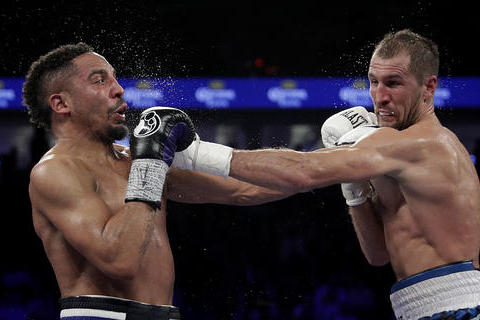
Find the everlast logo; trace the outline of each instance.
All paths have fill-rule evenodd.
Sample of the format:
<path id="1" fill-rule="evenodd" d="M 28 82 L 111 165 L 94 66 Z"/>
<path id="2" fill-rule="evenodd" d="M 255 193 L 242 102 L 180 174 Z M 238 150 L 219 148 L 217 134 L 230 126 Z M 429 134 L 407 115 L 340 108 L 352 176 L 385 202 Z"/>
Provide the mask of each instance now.
<path id="1" fill-rule="evenodd" d="M 364 117 L 354 110 L 351 110 L 341 113 L 341 115 L 347 118 L 351 123 L 353 127 L 354 128 L 355 128 L 363 124 L 368 123 L 367 119 L 364 118 Z"/>

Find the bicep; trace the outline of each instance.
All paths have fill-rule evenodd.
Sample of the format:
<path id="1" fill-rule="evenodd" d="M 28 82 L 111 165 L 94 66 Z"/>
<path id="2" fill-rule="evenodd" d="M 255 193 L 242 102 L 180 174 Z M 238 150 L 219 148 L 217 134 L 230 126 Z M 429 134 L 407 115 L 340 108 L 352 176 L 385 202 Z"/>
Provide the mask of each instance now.
<path id="1" fill-rule="evenodd" d="M 395 179 L 401 179 L 402 174 L 415 163 L 420 163 L 425 156 L 424 148 L 421 146 L 425 143 L 420 139 L 414 139 L 403 133 L 391 128 L 381 128 L 374 133 L 346 149 L 350 151 L 345 153 L 345 163 L 347 167 L 347 171 L 350 170 L 349 174 L 357 180 L 371 179 L 380 176 L 389 176 Z"/>
<path id="2" fill-rule="evenodd" d="M 395 179 L 401 178 L 403 172 L 413 163 L 417 163 L 422 161 L 423 153 L 418 151 L 423 149 L 419 144 L 423 143 L 418 139 L 412 139 L 396 130 L 389 128 L 380 128 L 374 133 L 352 145 L 321 149 L 314 153 L 312 157 L 317 157 L 316 165 L 319 167 L 320 180 L 324 183 L 320 186 L 343 182 L 351 182 L 367 180 L 380 176 L 389 176 Z"/>
<path id="3" fill-rule="evenodd" d="M 316 187 L 322 187 L 338 183 L 362 181 L 367 180 L 383 175 L 393 175 L 404 166 L 404 161 L 387 156 L 374 147 L 366 146 L 343 146 L 334 148 L 322 149 L 312 154 L 313 161 L 310 165 L 316 169 L 311 171 L 316 172 L 309 178 L 319 183 L 311 182 Z"/>

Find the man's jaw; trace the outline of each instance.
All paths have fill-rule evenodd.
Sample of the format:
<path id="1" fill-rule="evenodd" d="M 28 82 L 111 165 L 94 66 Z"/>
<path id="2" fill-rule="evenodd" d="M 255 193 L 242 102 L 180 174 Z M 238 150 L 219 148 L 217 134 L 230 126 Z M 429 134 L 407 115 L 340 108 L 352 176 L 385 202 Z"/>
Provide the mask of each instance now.
<path id="1" fill-rule="evenodd" d="M 395 118 L 395 112 L 384 107 L 380 107 L 376 110 L 376 114 L 378 121 L 378 123 L 380 127 L 392 127 L 394 124 L 396 119 Z"/>

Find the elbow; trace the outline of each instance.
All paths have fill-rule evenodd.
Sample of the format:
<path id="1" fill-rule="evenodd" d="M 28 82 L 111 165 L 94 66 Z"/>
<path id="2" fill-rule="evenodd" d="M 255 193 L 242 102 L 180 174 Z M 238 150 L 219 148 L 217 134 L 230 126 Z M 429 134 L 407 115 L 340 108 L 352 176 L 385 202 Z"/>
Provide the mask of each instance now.
<path id="1" fill-rule="evenodd" d="M 390 261 L 390 259 L 388 253 L 384 253 L 382 254 L 378 254 L 366 256 L 366 258 L 369 264 L 373 266 L 379 267 L 387 265 Z"/>
<path id="2" fill-rule="evenodd" d="M 123 280 L 130 280 L 134 278 L 138 273 L 140 264 L 136 262 L 136 259 L 132 259 L 128 258 L 129 259 L 118 259 L 114 261 L 105 262 L 105 263 L 102 269 L 103 273 L 110 277 L 114 279 Z"/>
<path id="3" fill-rule="evenodd" d="M 258 201 L 253 196 L 247 195 L 241 194 L 243 195 L 237 195 L 233 197 L 229 204 L 235 206 L 250 206 L 260 204 L 262 203 Z"/>
<path id="4" fill-rule="evenodd" d="M 261 193 L 256 186 L 252 186 L 243 189 L 236 192 L 232 195 L 228 204 L 236 206 L 250 206 L 262 204 L 269 201 L 265 200 Z"/>
<path id="5" fill-rule="evenodd" d="M 288 179 L 287 183 L 288 183 L 285 187 L 283 191 L 290 193 L 296 193 L 307 192 L 319 187 L 319 186 L 318 182 L 314 178 L 307 174 L 298 174 Z"/>

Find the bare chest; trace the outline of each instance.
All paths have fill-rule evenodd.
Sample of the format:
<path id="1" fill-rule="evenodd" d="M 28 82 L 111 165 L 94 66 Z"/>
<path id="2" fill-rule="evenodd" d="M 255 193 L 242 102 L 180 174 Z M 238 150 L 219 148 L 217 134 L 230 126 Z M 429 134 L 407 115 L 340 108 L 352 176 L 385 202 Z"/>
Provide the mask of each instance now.
<path id="1" fill-rule="evenodd" d="M 405 203 L 405 199 L 399 186 L 397 182 L 393 179 L 389 177 L 385 176 L 381 176 L 370 181 L 375 191 L 376 196 L 375 198 L 375 202 L 377 206 L 377 211 L 383 214 L 392 213 L 396 213 Z"/>
<path id="2" fill-rule="evenodd" d="M 129 171 L 129 163 L 121 163 L 114 166 L 104 166 L 96 165 L 92 168 L 95 174 L 96 181 L 95 182 L 97 194 L 101 197 L 106 204 L 113 212 L 117 212 L 124 204 L 124 198 L 126 190 Z"/>

